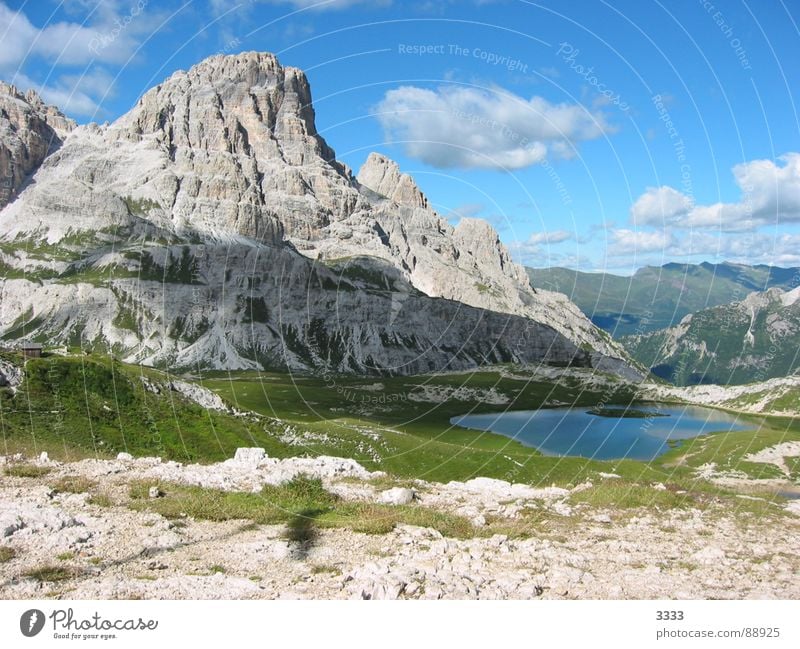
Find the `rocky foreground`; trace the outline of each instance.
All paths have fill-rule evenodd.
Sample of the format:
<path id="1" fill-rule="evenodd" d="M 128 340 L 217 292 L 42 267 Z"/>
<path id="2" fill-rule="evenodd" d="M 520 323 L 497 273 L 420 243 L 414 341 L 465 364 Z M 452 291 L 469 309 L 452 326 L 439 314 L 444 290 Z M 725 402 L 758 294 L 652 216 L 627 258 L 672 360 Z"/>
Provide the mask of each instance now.
<path id="1" fill-rule="evenodd" d="M 328 457 L 273 460 L 258 449 L 240 449 L 232 460 L 213 465 L 187 465 L 121 454 L 117 460 L 86 460 L 64 464 L 51 461 L 44 455 L 33 463 L 18 457 L 0 457 L 5 474 L 0 482 L 0 598 L 195 598 L 429 598 L 800 598 L 798 542 L 800 535 L 800 510 L 775 501 L 778 519 L 755 516 L 731 509 L 650 506 L 636 509 L 598 508 L 575 499 L 591 482 L 564 488 L 537 488 L 484 478 L 444 484 L 411 481 L 413 487 L 393 486 L 385 474 L 371 473 L 352 460 Z M 343 528 L 318 530 L 303 542 L 292 540 L 285 525 L 258 525 L 246 520 L 206 521 L 187 517 L 171 518 L 131 508 L 125 500 L 131 484 L 192 485 L 229 491 L 259 492 L 264 485 L 282 484 L 300 474 L 321 478 L 326 488 L 345 501 L 371 502 L 400 507 L 422 507 L 466 517 L 475 531 L 475 538 L 446 538 L 434 529 L 401 524 L 385 534 L 362 534 Z M 499 520 L 521 534 L 492 534 Z M 621 480 L 616 475 L 598 473 L 593 482 Z M 153 486 L 146 497 L 153 501 L 164 496 Z M 653 494 L 667 490 L 666 485 L 652 484 Z M 755 497 L 742 497 L 743 506 Z M 74 487 L 64 491 L 65 480 Z"/>

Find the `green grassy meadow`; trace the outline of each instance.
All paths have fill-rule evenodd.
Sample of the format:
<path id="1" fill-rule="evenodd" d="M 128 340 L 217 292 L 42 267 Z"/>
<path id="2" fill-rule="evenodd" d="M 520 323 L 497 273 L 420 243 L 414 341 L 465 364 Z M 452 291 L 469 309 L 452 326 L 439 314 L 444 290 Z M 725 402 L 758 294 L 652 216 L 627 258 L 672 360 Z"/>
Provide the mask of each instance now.
<path id="1" fill-rule="evenodd" d="M 477 372 L 407 377 L 367 378 L 332 376 L 317 377 L 263 372 L 212 372 L 191 379 L 216 393 L 236 409 L 260 415 L 236 415 L 206 410 L 169 388 L 170 375 L 154 369 L 128 365 L 101 355 L 48 356 L 25 363 L 25 380 L 16 394 L 0 387 L 0 453 L 22 452 L 29 456 L 45 451 L 55 458 L 112 457 L 122 450 L 136 456 L 153 455 L 182 462 L 211 462 L 231 458 L 238 446 L 262 446 L 272 457 L 331 455 L 354 458 L 370 470 L 382 470 L 397 478 L 436 481 L 463 480 L 483 476 L 540 486 L 577 484 L 602 472 L 615 473 L 632 484 L 669 483 L 696 484 L 694 469 L 708 463 L 755 478 L 781 478 L 776 466 L 746 462 L 743 456 L 783 441 L 800 439 L 800 421 L 765 417 L 746 418 L 753 430 L 705 436 L 684 442 L 649 464 L 632 460 L 598 461 L 574 457 L 547 457 L 504 436 L 452 426 L 449 419 L 466 413 L 495 412 L 567 404 L 586 409 L 637 403 L 632 387 L 619 382 L 589 389 L 588 382 L 574 377 L 553 382 L 507 367 Z M 437 393 L 436 401 L 420 401 L 422 390 Z M 482 401 L 486 394 L 503 397 L 504 403 Z"/>

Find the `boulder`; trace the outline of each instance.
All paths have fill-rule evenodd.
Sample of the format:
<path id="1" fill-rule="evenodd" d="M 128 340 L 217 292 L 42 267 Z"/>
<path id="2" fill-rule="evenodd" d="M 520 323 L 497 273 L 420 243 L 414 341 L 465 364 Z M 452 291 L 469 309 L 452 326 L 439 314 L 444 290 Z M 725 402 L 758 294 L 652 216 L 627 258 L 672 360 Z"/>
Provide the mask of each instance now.
<path id="1" fill-rule="evenodd" d="M 416 494 L 414 490 L 409 488 L 395 487 L 381 492 L 380 497 L 380 502 L 395 505 L 406 505 L 412 503 Z"/>
<path id="2" fill-rule="evenodd" d="M 267 457 L 266 453 L 264 448 L 251 447 L 253 448 L 237 448 L 233 459 L 237 463 L 248 465 L 256 466 Z"/>

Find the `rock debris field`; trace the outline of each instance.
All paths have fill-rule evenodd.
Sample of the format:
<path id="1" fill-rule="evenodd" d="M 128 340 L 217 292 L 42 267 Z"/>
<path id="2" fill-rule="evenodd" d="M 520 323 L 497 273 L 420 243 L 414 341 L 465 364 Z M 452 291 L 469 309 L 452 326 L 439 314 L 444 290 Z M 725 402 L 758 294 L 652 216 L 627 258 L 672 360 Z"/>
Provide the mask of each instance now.
<path id="1" fill-rule="evenodd" d="M 615 474 L 603 473 L 571 488 L 536 488 L 485 478 L 445 484 L 413 481 L 393 485 L 385 474 L 369 472 L 353 460 L 332 457 L 271 459 L 260 449 L 239 449 L 234 458 L 214 465 L 187 465 L 121 454 L 116 460 L 85 460 L 62 464 L 46 458 L 0 457 L 4 474 L 0 483 L 0 597 L 7 599 L 45 598 L 86 599 L 192 598 L 392 599 L 669 598 L 800 598 L 798 545 L 800 513 L 792 504 L 774 503 L 778 518 L 768 520 L 728 509 L 595 507 L 574 498 L 594 482 L 620 480 Z M 360 533 L 346 527 L 321 527 L 300 541 L 287 532 L 287 524 L 258 524 L 248 520 L 207 520 L 200 517 L 169 517 L 129 505 L 130 485 L 145 485 L 144 505 L 158 501 L 165 485 L 180 485 L 251 494 L 260 493 L 264 485 L 280 485 L 300 475 L 318 478 L 338 502 L 370 504 L 407 511 L 422 508 L 463 518 L 475 532 L 450 538 L 435 529 L 401 522 L 383 533 Z M 654 495 L 666 487 L 653 484 Z"/>

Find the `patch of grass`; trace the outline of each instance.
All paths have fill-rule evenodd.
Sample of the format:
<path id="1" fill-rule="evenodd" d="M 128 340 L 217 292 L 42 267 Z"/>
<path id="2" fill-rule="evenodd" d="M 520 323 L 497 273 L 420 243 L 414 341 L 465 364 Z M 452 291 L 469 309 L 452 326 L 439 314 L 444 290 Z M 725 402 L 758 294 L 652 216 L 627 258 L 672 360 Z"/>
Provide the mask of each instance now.
<path id="1" fill-rule="evenodd" d="M 280 441 L 270 422 L 208 410 L 168 388 L 168 383 L 173 377 L 157 370 L 120 363 L 108 354 L 83 354 L 64 356 L 54 355 L 28 360 L 25 366 L 25 380 L 16 393 L 0 388 L 0 408 L 3 414 L 4 437 L 0 450 L 1 454 L 20 453 L 30 457 L 46 450 L 53 459 L 71 461 L 88 457 L 112 458 L 124 450 L 135 456 L 156 456 L 184 462 L 208 462 L 229 459 L 237 447 L 263 446 L 271 457 L 286 457 L 296 451 Z M 148 391 L 141 377 L 146 378 L 159 392 Z"/>
<path id="2" fill-rule="evenodd" d="M 209 570 L 211 574 L 225 574 L 227 571 L 225 567 L 219 564 L 216 564 L 211 566 Z"/>
<path id="3" fill-rule="evenodd" d="M 287 524 L 285 537 L 300 544 L 313 540 L 316 528 L 343 527 L 367 534 L 380 534 L 391 532 L 399 523 L 433 528 L 446 536 L 464 538 L 475 536 L 476 532 L 469 520 L 463 517 L 415 505 L 397 506 L 369 503 L 345 502 L 324 489 L 320 480 L 299 476 L 280 486 L 266 485 L 260 493 L 228 492 L 198 487 L 164 484 L 158 484 L 165 496 L 156 500 L 144 497 L 152 484 L 144 482 L 132 485 L 130 506 L 135 510 L 156 512 L 169 519 L 189 517 L 209 521 L 249 520 L 256 524 Z"/>
<path id="4" fill-rule="evenodd" d="M 115 503 L 110 496 L 104 493 L 94 493 L 85 501 L 89 504 L 98 506 L 103 507 L 111 507 L 115 505 Z"/>
<path id="5" fill-rule="evenodd" d="M 71 560 L 75 558 L 75 553 L 71 551 L 67 551 L 59 554 L 55 557 L 60 561 L 67 561 Z"/>
<path id="6" fill-rule="evenodd" d="M 319 526 L 346 527 L 356 532 L 368 534 L 383 534 L 391 532 L 399 523 L 435 529 L 444 536 L 456 538 L 468 538 L 476 536 L 476 529 L 466 517 L 415 505 L 399 506 L 371 503 L 346 503 L 329 514 L 321 516 L 319 520 Z"/>
<path id="7" fill-rule="evenodd" d="M 749 462 L 743 459 L 748 455 L 783 442 L 800 439 L 796 421 L 768 417 L 757 419 L 740 416 L 740 420 L 746 423 L 753 422 L 753 430 L 716 433 L 682 441 L 680 447 L 670 450 L 658 459 L 666 465 L 672 465 L 682 462 L 691 467 L 697 467 L 707 464 L 714 464 L 718 472 L 742 472 L 754 479 L 784 478 L 783 474 L 775 465 Z"/>
<path id="8" fill-rule="evenodd" d="M 319 480 L 297 475 L 292 481 L 279 486 L 266 485 L 260 493 L 231 492 L 190 486 L 143 482 L 132 484 L 129 490 L 132 508 L 141 511 L 151 511 L 170 519 L 191 518 L 214 521 L 247 520 L 257 524 L 270 524 L 287 523 L 302 512 L 312 511 L 321 512 L 330 510 L 338 500 L 336 496 L 326 491 Z M 151 486 L 157 486 L 164 495 L 157 499 L 146 498 Z"/>
<path id="9" fill-rule="evenodd" d="M 398 478 L 387 474 L 387 475 L 371 478 L 365 481 L 359 478 L 354 478 L 351 480 L 345 480 L 354 484 L 361 484 L 365 483 L 370 485 L 377 490 L 382 491 L 397 487 L 417 489 L 416 485 L 414 484 L 413 480 Z"/>
<path id="10" fill-rule="evenodd" d="M 0 563 L 4 563 L 9 561 L 17 556 L 17 551 L 13 548 L 6 546 L 0 546 Z"/>
<path id="11" fill-rule="evenodd" d="M 83 476 L 71 475 L 62 478 L 50 485 L 54 492 L 59 493 L 69 493 L 73 494 L 88 493 L 97 487 L 97 482 Z"/>
<path id="12" fill-rule="evenodd" d="M 311 573 L 315 575 L 320 574 L 331 574 L 335 576 L 338 576 L 342 574 L 341 570 L 337 567 L 332 565 L 324 564 L 316 564 L 311 567 Z"/>
<path id="13" fill-rule="evenodd" d="M 673 490 L 667 489 L 663 490 L 655 489 L 650 486 L 619 480 L 601 482 L 590 488 L 578 492 L 571 495 L 571 502 L 587 504 L 596 508 L 630 509 L 639 507 L 669 509 L 699 505 L 698 501 L 689 494 L 676 494 Z"/>
<path id="14" fill-rule="evenodd" d="M 520 539 L 529 538 L 534 535 L 541 536 L 555 515 L 549 512 L 545 513 L 540 511 L 523 511 L 519 517 L 510 519 L 499 516 L 486 516 L 486 526 L 478 530 L 479 536 L 489 536 L 500 534 L 512 539 Z"/>
<path id="15" fill-rule="evenodd" d="M 52 469 L 50 467 L 40 466 L 29 464 L 14 464 L 4 468 L 4 473 L 9 476 L 24 478 L 37 478 L 42 477 L 50 473 Z"/>
<path id="16" fill-rule="evenodd" d="M 146 198 L 135 198 L 131 196 L 124 196 L 122 199 L 130 213 L 137 215 L 145 215 L 152 210 L 160 207 L 159 202 Z"/>
<path id="17" fill-rule="evenodd" d="M 40 582 L 59 582 L 68 580 L 77 576 L 77 571 L 69 567 L 50 565 L 46 565 L 32 569 L 22 575 Z"/>

